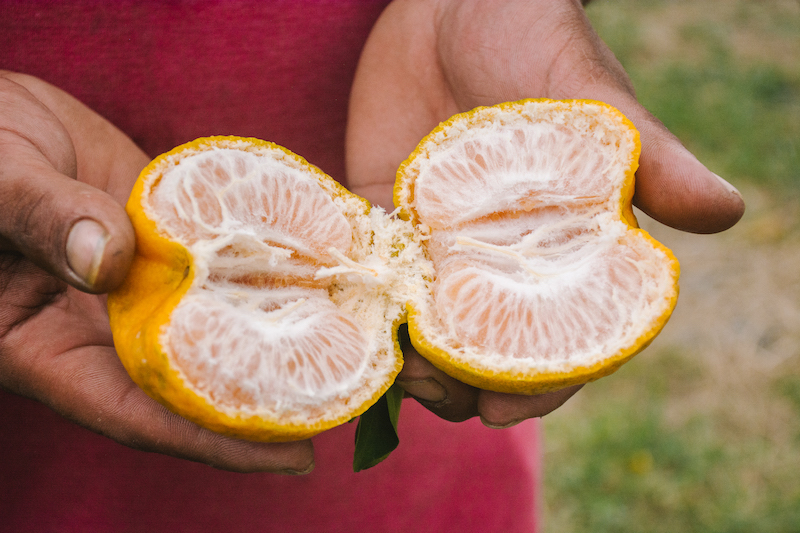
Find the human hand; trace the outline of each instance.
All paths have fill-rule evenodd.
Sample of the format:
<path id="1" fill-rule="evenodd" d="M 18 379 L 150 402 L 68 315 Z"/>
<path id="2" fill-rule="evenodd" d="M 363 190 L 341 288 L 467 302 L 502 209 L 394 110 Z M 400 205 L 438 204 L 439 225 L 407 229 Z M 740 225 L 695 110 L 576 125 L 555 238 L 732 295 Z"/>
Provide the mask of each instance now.
<path id="1" fill-rule="evenodd" d="M 657 119 L 636 101 L 633 85 L 619 63 L 593 30 L 578 0 L 500 0 L 486 3 L 479 0 L 397 0 L 388 6 L 371 33 L 359 64 L 351 98 L 346 147 L 348 184 L 350 189 L 377 204 L 390 207 L 396 168 L 437 124 L 455 114 L 479 106 L 536 97 L 593 99 L 606 102 L 620 109 L 640 130 L 642 149 L 633 204 L 658 221 L 681 230 L 703 233 L 722 231 L 737 223 L 745 208 L 739 192 L 703 166 Z M 573 387 L 537 396 L 518 396 L 475 389 L 456 380 L 432 366 L 405 343 L 406 364 L 397 381 L 431 411 L 449 420 L 461 420 L 478 415 L 490 427 L 505 427 L 530 417 L 543 416 L 558 407 L 581 387 Z"/>
<path id="2" fill-rule="evenodd" d="M 67 94 L 33 77 L 0 71 L 0 201 L 0 387 L 40 401 L 72 421 L 133 448 L 194 460 L 227 470 L 303 472 L 313 467 L 313 449 L 310 441 L 276 444 L 255 443 L 224 437 L 184 420 L 151 399 L 131 381 L 115 353 L 104 296 L 99 295 L 118 286 L 128 271 L 134 252 L 134 232 L 122 207 L 140 170 L 150 159 L 114 126 Z"/>

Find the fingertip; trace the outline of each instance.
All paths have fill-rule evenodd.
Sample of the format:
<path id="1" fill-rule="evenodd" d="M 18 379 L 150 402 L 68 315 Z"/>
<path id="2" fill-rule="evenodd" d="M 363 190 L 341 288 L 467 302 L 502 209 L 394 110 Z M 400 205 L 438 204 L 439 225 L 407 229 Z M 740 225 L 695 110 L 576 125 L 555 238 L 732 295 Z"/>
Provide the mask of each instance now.
<path id="1" fill-rule="evenodd" d="M 132 229 L 126 219 L 120 224 L 101 223 L 91 218 L 81 218 L 72 224 L 67 236 L 65 247 L 65 253 L 68 270 L 67 275 L 71 278 L 72 284 L 88 292 L 97 293 L 107 292 L 118 286 L 126 275 L 133 257 L 135 242 Z"/>
<path id="2" fill-rule="evenodd" d="M 441 403 L 447 399 L 447 390 L 437 380 L 432 377 L 412 380 L 406 379 L 397 379 L 396 382 L 405 392 L 415 398 L 435 404 Z"/>
<path id="3" fill-rule="evenodd" d="M 713 173 L 712 175 L 717 181 L 717 185 L 722 189 L 717 195 L 726 205 L 722 211 L 730 214 L 727 220 L 723 220 L 718 231 L 722 231 L 728 229 L 736 224 L 743 216 L 746 208 L 743 196 L 737 188 L 717 174 Z"/>
<path id="4" fill-rule="evenodd" d="M 531 396 L 525 395 L 501 393 L 483 390 L 479 393 L 478 404 L 478 410 L 481 422 L 489 428 L 500 429 L 511 427 L 527 419 L 545 416 L 561 406 L 582 388 L 582 384 L 568 387 L 554 391 Z"/>
<path id="5" fill-rule="evenodd" d="M 243 441 L 230 438 L 230 442 L 235 449 L 226 450 L 222 462 L 212 465 L 221 469 L 240 472 L 267 472 L 285 475 L 306 475 L 312 472 L 315 466 L 313 442 L 309 439 L 298 441 L 279 443 L 266 443 Z"/>
<path id="6" fill-rule="evenodd" d="M 68 265 L 78 282 L 84 284 L 88 287 L 94 287 L 98 279 L 102 262 L 110 236 L 102 225 L 91 219 L 83 219 L 76 222 L 69 231 L 66 246 L 66 256 Z"/>
<path id="7" fill-rule="evenodd" d="M 500 423 L 493 422 L 481 415 L 480 419 L 483 425 L 491 429 L 507 429 L 517 425 L 525 420 L 525 418 L 519 419 L 512 419 L 509 421 L 500 422 Z"/>
<path id="8" fill-rule="evenodd" d="M 306 475 L 312 472 L 315 467 L 314 449 L 312 441 L 309 439 L 283 443 L 271 443 L 265 445 L 264 454 L 260 459 L 257 467 L 258 471 L 272 472 L 287 475 Z"/>
<path id="9" fill-rule="evenodd" d="M 290 443 L 295 450 L 290 450 L 292 456 L 288 466 L 277 472 L 281 474 L 297 476 L 308 475 L 315 469 L 315 462 L 313 445 L 311 440 Z"/>

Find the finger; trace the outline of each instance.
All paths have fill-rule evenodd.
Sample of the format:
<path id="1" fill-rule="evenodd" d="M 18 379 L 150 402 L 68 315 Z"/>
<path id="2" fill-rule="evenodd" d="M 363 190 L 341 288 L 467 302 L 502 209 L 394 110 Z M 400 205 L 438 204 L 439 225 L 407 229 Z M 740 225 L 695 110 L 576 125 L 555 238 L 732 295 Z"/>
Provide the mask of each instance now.
<path id="1" fill-rule="evenodd" d="M 633 203 L 651 217 L 674 228 L 695 233 L 714 233 L 726 230 L 736 224 L 744 214 L 745 206 L 742 196 L 736 188 L 708 169 L 656 120 L 646 118 L 638 123 L 642 139 L 642 152 L 639 169 L 636 175 L 636 190 Z"/>
<path id="2" fill-rule="evenodd" d="M 605 87 L 598 90 L 595 97 L 615 106 L 632 121 L 640 133 L 641 149 L 635 187 L 634 204 L 655 220 L 677 229 L 697 233 L 714 233 L 726 230 L 736 224 L 743 215 L 745 207 L 742 196 L 737 189 L 707 168 L 656 118 L 643 107 L 629 94 L 611 87 Z"/>
<path id="3" fill-rule="evenodd" d="M 399 335 L 404 357 L 404 365 L 396 381 L 408 394 L 429 410 L 441 418 L 455 422 L 462 421 L 476 416 L 478 412 L 477 407 L 478 390 L 451 377 L 435 367 L 415 350 L 409 340 L 406 326 L 402 326 Z"/>
<path id="4" fill-rule="evenodd" d="M 615 60 L 605 58 L 600 69 L 595 69 L 594 82 L 583 86 L 580 91 L 568 97 L 593 99 L 605 102 L 619 109 L 636 127 L 640 134 L 641 150 L 636 178 L 634 205 L 659 222 L 680 230 L 697 233 L 714 233 L 726 230 L 736 224 L 743 215 L 745 207 L 742 196 L 736 188 L 704 166 L 663 124 L 640 104 L 634 96 L 628 79 Z"/>
<path id="5" fill-rule="evenodd" d="M 634 204 L 651 217 L 676 229 L 697 233 L 714 233 L 726 230 L 736 224 L 743 215 L 745 207 L 742 196 L 736 188 L 704 166 L 663 124 L 636 100 L 633 86 L 622 66 L 607 47 L 589 27 L 586 32 L 593 40 L 599 66 L 593 69 L 595 82 L 584 87 L 585 97 L 600 100 L 615 106 L 632 121 L 640 133 L 641 151 L 637 173 Z"/>
<path id="6" fill-rule="evenodd" d="M 92 398 L 92 403 L 103 402 L 111 408 L 98 413 L 97 404 L 82 412 L 83 418 L 75 421 L 91 430 L 104 434 L 116 441 L 136 449 L 164 454 L 203 463 L 224 470 L 243 472 L 270 472 L 290 474 L 302 474 L 310 472 L 314 468 L 313 445 L 310 440 L 281 443 L 265 443 L 248 441 L 227 437 L 200 427 L 169 411 L 149 397 L 138 387 L 121 379 L 119 384 L 110 383 L 97 383 L 97 387 L 109 387 L 103 396 Z M 97 418 L 87 418 L 86 413 L 97 414 Z"/>
<path id="7" fill-rule="evenodd" d="M 513 426 L 527 419 L 545 416 L 562 405 L 579 390 L 584 386 L 578 385 L 543 394 L 531 396 L 507 394 L 483 390 L 479 393 L 478 404 L 478 411 L 483 424 L 491 428 L 505 428 Z"/>
<path id="8" fill-rule="evenodd" d="M 98 293 L 105 292 L 119 285 L 127 272 L 134 253 L 134 234 L 130 222 L 121 205 L 104 192 L 70 178 L 58 172 L 38 157 L 32 148 L 26 150 L 17 145 L 12 149 L 6 144 L 0 146 L 0 155 L 4 175 L 0 182 L 0 209 L 4 214 L 0 219 L 0 249 L 11 250 L 21 253 L 43 269 L 81 290 Z"/>
<path id="9" fill-rule="evenodd" d="M 592 51 L 586 54 L 584 76 L 589 73 L 592 82 L 576 85 L 581 87 L 577 93 L 564 96 L 600 100 L 616 107 L 634 123 L 640 134 L 641 152 L 636 178 L 634 204 L 655 220 L 677 229 L 697 233 L 713 233 L 726 230 L 736 224 L 743 215 L 745 206 L 741 194 L 730 184 L 707 168 L 655 117 L 636 100 L 632 82 L 609 48 L 600 39 L 582 13 L 586 42 Z"/>
<path id="10" fill-rule="evenodd" d="M 203 463 L 220 469 L 242 472 L 262 471 L 291 474 L 309 473 L 313 468 L 313 446 L 310 440 L 282 443 L 262 443 L 230 438 L 200 427 L 169 411 L 146 395 L 143 391 L 131 383 L 121 380 L 119 384 L 112 383 L 98 383 L 97 387 L 111 386 L 102 396 L 90 399 L 92 403 L 76 422 L 91 430 L 105 435 L 120 443 L 140 450 L 159 453 Z M 99 410 L 100 401 L 112 408 Z M 104 382 L 111 380 L 103 378 Z"/>
<path id="11" fill-rule="evenodd" d="M 12 250 L 22 254 L 52 274 L 80 289 L 92 292 L 105 292 L 117 286 L 126 274 L 133 256 L 134 238 L 132 227 L 121 205 L 107 194 L 89 185 L 76 181 L 79 166 L 68 133 L 57 117 L 25 88 L 5 78 L 0 78 L 0 94 L 9 104 L 0 110 L 0 209 L 4 213 L 0 220 L 0 251 Z"/>
<path id="12" fill-rule="evenodd" d="M 34 354 L 15 341 L 13 333 L 5 341 L 10 353 L 16 354 L 12 368 L 4 368 L 5 386 L 16 393 L 38 399 L 73 422 L 132 448 L 159 453 L 203 463 L 225 470 L 244 472 L 265 471 L 292 474 L 308 473 L 313 469 L 313 446 L 310 440 L 285 443 L 258 443 L 226 437 L 202 428 L 171 412 L 149 397 L 130 380 L 112 348 L 100 346 L 80 347 L 49 358 Z M 11 363 L 5 362 L 1 367 L 8 367 Z M 92 335 L 84 329 L 82 335 Z"/>

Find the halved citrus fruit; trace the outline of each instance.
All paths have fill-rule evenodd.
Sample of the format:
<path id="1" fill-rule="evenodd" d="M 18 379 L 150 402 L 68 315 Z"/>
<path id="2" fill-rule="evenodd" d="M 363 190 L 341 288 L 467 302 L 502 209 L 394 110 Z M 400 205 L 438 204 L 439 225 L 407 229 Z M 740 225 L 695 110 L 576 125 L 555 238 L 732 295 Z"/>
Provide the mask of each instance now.
<path id="1" fill-rule="evenodd" d="M 608 105 L 589 101 L 526 100 L 459 114 L 429 134 L 399 170 L 394 192 L 398 211 L 389 215 L 344 188 L 298 156 L 270 142 L 232 137 L 202 138 L 156 158 L 140 175 L 127 206 L 137 237 L 137 254 L 125 283 L 109 297 L 109 313 L 117 350 L 132 379 L 153 397 L 183 416 L 220 433 L 257 440 L 277 441 L 306 438 L 361 414 L 388 389 L 403 364 L 396 329 L 408 319 L 412 343 L 435 365 L 467 383 L 496 391 L 532 394 L 598 378 L 613 371 L 649 343 L 666 322 L 677 299 L 678 264 L 672 254 L 637 226 L 630 205 L 639 150 L 638 133 L 628 120 Z"/>
<path id="2" fill-rule="evenodd" d="M 404 291 L 390 289 L 401 281 L 395 272 L 420 272 L 404 263 L 415 263 L 423 252 L 413 239 L 413 227 L 376 210 L 301 158 L 276 145 L 255 139 L 217 137 L 195 140 L 155 159 L 140 175 L 126 207 L 136 233 L 137 250 L 131 270 L 122 286 L 109 296 L 109 314 L 119 356 L 135 383 L 170 409 L 203 426 L 228 435 L 257 440 L 277 441 L 306 438 L 361 414 L 388 389 L 403 364 L 395 333 L 405 316 L 404 302 L 396 297 Z"/>
<path id="3" fill-rule="evenodd" d="M 399 169 L 394 201 L 425 238 L 424 246 L 436 272 L 429 298 L 409 301 L 409 333 L 416 348 L 438 368 L 474 386 L 502 392 L 532 394 L 586 382 L 607 375 L 647 345 L 666 323 L 677 300 L 679 267 L 672 253 L 638 227 L 631 206 L 640 145 L 637 129 L 618 110 L 600 102 L 584 101 L 529 100 L 476 109 L 453 117 L 429 134 Z"/>

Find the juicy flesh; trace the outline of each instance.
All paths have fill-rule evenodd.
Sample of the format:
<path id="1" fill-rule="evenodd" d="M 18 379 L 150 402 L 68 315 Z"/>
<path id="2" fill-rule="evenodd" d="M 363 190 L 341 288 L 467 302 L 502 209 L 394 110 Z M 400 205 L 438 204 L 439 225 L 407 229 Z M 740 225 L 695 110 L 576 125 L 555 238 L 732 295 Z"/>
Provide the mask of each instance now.
<path id="1" fill-rule="evenodd" d="M 419 216 L 432 228 L 439 229 L 457 226 L 491 215 L 503 215 L 517 211 L 526 211 L 543 206 L 564 206 L 600 203 L 608 199 L 614 186 L 614 176 L 609 171 L 614 155 L 599 144 L 588 144 L 565 126 L 538 123 L 537 127 L 491 128 L 443 151 L 432 154 L 423 179 L 418 179 L 415 186 L 415 208 Z"/>
<path id="2" fill-rule="evenodd" d="M 168 352 L 190 386 L 218 407 L 239 411 L 281 411 L 305 405 L 325 409 L 321 402 L 338 396 L 344 397 L 360 384 L 368 360 L 366 336 L 359 325 L 330 301 L 327 288 L 332 279 L 316 277 L 318 270 L 339 265 L 336 255 L 346 256 L 353 244 L 352 230 L 348 220 L 313 175 L 268 157 L 231 149 L 216 149 L 191 155 L 169 169 L 151 189 L 149 208 L 161 231 L 190 249 L 196 270 L 194 284 L 175 309 L 164 337 Z"/>
<path id="3" fill-rule="evenodd" d="M 634 343 L 664 310 L 664 293 L 671 290 L 670 276 L 663 252 L 619 218 L 621 193 L 634 142 L 622 133 L 617 139 L 591 130 L 577 131 L 565 125 L 521 119 L 503 128 L 490 123 L 449 139 L 441 145 L 429 149 L 417 164 L 412 207 L 419 223 L 431 229 L 426 245 L 438 276 L 433 285 L 433 330 L 427 332 L 453 349 L 480 355 L 482 365 L 491 359 L 507 369 L 519 368 L 514 361 L 525 360 L 540 364 L 591 364 Z"/>

